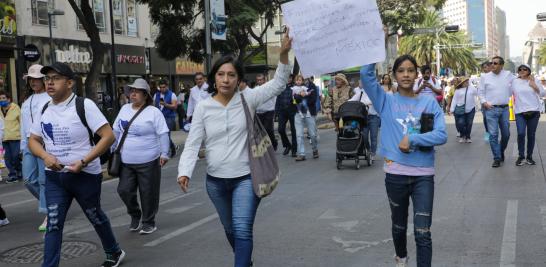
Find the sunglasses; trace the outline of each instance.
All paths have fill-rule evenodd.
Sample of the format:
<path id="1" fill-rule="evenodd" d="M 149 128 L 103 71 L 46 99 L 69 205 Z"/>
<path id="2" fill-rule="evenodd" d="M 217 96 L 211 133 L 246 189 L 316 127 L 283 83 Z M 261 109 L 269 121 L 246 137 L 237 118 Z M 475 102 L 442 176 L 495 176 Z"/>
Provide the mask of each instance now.
<path id="1" fill-rule="evenodd" d="M 493 65 L 501 65 L 501 63 L 499 62 L 492 62 Z"/>
<path id="2" fill-rule="evenodd" d="M 521 71 L 526 71 L 530 72 L 531 71 L 526 68 L 520 68 L 519 67 L 518 72 Z"/>

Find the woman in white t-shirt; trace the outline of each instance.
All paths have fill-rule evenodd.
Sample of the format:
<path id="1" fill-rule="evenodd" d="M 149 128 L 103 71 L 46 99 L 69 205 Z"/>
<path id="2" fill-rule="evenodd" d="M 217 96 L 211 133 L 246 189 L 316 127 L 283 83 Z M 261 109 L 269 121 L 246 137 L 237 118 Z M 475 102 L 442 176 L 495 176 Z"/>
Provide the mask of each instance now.
<path id="1" fill-rule="evenodd" d="M 121 154 L 122 164 L 117 191 L 124 203 L 131 218 L 130 231 L 135 232 L 140 230 L 140 234 L 150 234 L 156 230 L 155 217 L 158 211 L 161 175 L 161 167 L 165 165 L 169 158 L 169 130 L 164 117 L 160 110 L 154 107 L 148 83 L 144 79 L 138 78 L 130 87 L 130 103 L 123 106 L 113 124 L 113 129 L 116 139 L 113 148 L 117 146 L 129 122 L 140 109 L 144 108 L 142 112 L 136 117 L 128 129 L 127 136 L 121 148 Z M 139 207 L 137 193 L 138 188 L 141 202 Z"/>
<path id="2" fill-rule="evenodd" d="M 532 158 L 535 142 L 535 135 L 539 122 L 541 106 L 540 98 L 544 96 L 545 92 L 539 80 L 531 75 L 531 69 L 529 65 L 524 64 L 518 67 L 518 78 L 513 81 L 511 85 L 512 92 L 515 99 L 514 104 L 514 111 L 516 119 L 516 123 L 518 136 L 518 149 L 519 155 L 515 165 L 520 166 L 524 164 L 535 165 L 536 163 Z M 525 156 L 525 137 L 527 134 L 527 153 Z"/>
<path id="3" fill-rule="evenodd" d="M 455 121 L 457 130 L 460 135 L 459 139 L 459 143 L 472 143 L 471 134 L 475 112 L 475 104 L 478 93 L 476 87 L 469 83 L 469 78 L 458 78 L 453 96 L 450 102 L 450 113 L 453 113 L 455 117 Z"/>
<path id="4" fill-rule="evenodd" d="M 244 77 L 243 66 L 230 56 L 225 56 L 217 61 L 209 74 L 209 91 L 213 95 L 203 100 L 197 105 L 193 116 L 191 129 L 179 162 L 178 175 L 178 182 L 182 190 L 186 192 L 197 161 L 197 157 L 203 138 L 205 142 L 207 165 L 206 187 L 207 192 L 217 211 L 224 228 L 225 233 L 235 257 L 234 267 L 250 267 L 253 248 L 253 225 L 260 199 L 256 195 L 253 190 L 248 151 L 248 131 L 242 98 L 243 94 L 237 89 L 239 83 Z M 258 106 L 280 94 L 285 89 L 291 69 L 288 59 L 288 54 L 291 48 L 291 40 L 286 33 L 283 39 L 280 55 L 280 61 L 273 79 L 253 90 L 245 90 L 244 95 L 250 114 L 254 114 Z"/>

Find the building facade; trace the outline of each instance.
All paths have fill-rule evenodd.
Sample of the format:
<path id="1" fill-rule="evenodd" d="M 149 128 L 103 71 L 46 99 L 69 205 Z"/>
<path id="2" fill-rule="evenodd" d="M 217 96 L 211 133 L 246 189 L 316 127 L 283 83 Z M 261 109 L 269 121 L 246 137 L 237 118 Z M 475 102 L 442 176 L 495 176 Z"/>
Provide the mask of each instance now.
<path id="1" fill-rule="evenodd" d="M 530 65 L 535 73 L 546 73 L 546 66 L 541 68 L 538 62 L 538 50 L 541 46 L 546 44 L 546 27 L 542 23 L 538 22 L 528 34 L 528 39 L 524 45 L 523 56 L 522 62 L 526 64 Z"/>

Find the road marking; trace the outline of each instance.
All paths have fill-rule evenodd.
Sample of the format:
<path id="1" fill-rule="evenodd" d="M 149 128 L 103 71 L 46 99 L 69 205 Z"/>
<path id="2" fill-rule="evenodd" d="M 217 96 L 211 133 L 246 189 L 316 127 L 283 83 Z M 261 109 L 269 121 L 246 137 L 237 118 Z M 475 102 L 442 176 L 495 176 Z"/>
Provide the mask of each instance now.
<path id="1" fill-rule="evenodd" d="M 33 202 L 38 200 L 34 199 L 28 199 L 26 200 L 20 201 L 4 205 L 3 207 L 5 208 L 9 208 L 15 206 L 28 203 Z"/>
<path id="2" fill-rule="evenodd" d="M 348 232 L 355 232 L 354 228 L 359 224 L 359 222 L 358 220 L 354 220 L 352 221 L 340 222 L 331 224 L 333 227 L 340 228 Z"/>
<path id="3" fill-rule="evenodd" d="M 9 196 L 16 195 L 23 192 L 28 192 L 28 190 L 24 189 L 20 190 L 7 193 L 2 194 L 1 193 L 0 198 L 8 197 Z"/>
<path id="4" fill-rule="evenodd" d="M 218 218 L 218 214 L 214 212 L 214 214 L 208 216 L 204 218 L 189 225 L 183 227 L 166 235 L 145 244 L 143 245 L 146 247 L 153 247 L 187 232 L 192 230 L 213 220 L 217 218 Z"/>
<path id="5" fill-rule="evenodd" d="M 342 217 L 340 217 L 335 215 L 335 210 L 333 209 L 328 209 L 321 215 L 320 215 L 318 219 L 338 219 Z"/>
<path id="6" fill-rule="evenodd" d="M 177 214 L 182 213 L 198 206 L 202 205 L 204 203 L 202 202 L 198 203 L 195 203 L 190 205 L 177 208 L 174 208 L 166 210 L 165 212 L 171 214 Z"/>
<path id="7" fill-rule="evenodd" d="M 507 204 L 503 237 L 501 252 L 500 263 L 500 267 L 515 267 L 516 251 L 517 227 L 518 205 L 518 200 L 508 200 Z"/>
<path id="8" fill-rule="evenodd" d="M 542 227 L 545 232 L 546 230 L 546 206 L 540 206 L 540 213 L 542 216 Z"/>
<path id="9" fill-rule="evenodd" d="M 512 152 L 512 157 L 514 158 L 518 158 L 519 154 L 518 156 L 519 153 L 517 145 L 517 141 L 516 143 L 513 143 Z"/>

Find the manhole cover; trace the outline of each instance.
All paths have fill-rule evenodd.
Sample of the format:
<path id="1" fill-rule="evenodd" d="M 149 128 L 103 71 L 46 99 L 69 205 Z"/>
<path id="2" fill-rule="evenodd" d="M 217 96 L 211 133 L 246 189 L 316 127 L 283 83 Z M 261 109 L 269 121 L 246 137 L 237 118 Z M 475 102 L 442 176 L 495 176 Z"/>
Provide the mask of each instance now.
<path id="1" fill-rule="evenodd" d="M 8 263 L 25 264 L 38 263 L 42 262 L 43 257 L 44 243 L 35 243 L 11 249 L 0 254 L 0 261 Z M 61 248 L 61 260 L 67 260 L 92 254 L 97 250 L 97 246 L 93 243 L 84 241 L 64 241 Z"/>

